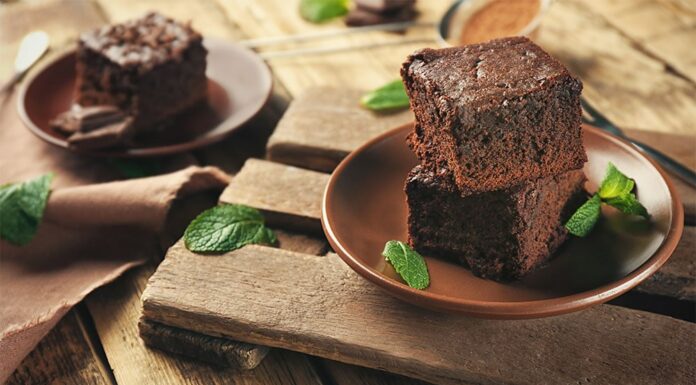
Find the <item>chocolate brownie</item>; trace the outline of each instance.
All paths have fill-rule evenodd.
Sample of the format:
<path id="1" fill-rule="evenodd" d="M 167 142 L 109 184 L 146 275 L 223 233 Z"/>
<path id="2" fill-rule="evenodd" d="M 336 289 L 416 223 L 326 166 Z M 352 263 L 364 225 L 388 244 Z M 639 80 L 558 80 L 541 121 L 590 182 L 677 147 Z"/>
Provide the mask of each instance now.
<path id="1" fill-rule="evenodd" d="M 423 49 L 412 54 L 403 65 L 401 72 L 418 125 L 411 144 L 423 164 L 428 168 L 447 166 L 452 170 L 455 182 L 460 189 L 475 192 L 491 191 L 513 186 L 525 180 L 550 176 L 581 168 L 586 160 L 581 133 L 581 113 L 579 101 L 582 84 L 567 71 L 565 67 L 524 36 L 493 40 L 486 43 L 443 49 Z"/>
<path id="2" fill-rule="evenodd" d="M 204 99 L 207 93 L 206 62 L 207 52 L 202 43 L 202 36 L 187 24 L 180 23 L 157 13 L 149 13 L 141 18 L 110 26 L 106 26 L 80 36 L 77 54 L 77 103 L 84 107 L 103 105 L 115 105 L 132 119 L 132 131 L 137 133 L 154 127 Z"/>
<path id="3" fill-rule="evenodd" d="M 408 221 L 409 244 L 422 254 L 454 259 L 470 268 L 475 275 L 496 280 L 511 280 L 520 278 L 545 262 L 566 239 L 567 232 L 563 225 L 586 197 L 583 187 L 585 177 L 582 170 L 574 170 L 554 176 L 523 182 L 510 188 L 480 193 L 458 189 L 447 170 L 442 168 L 439 174 L 420 165 L 412 170 L 407 179 L 405 188 L 409 210 Z"/>

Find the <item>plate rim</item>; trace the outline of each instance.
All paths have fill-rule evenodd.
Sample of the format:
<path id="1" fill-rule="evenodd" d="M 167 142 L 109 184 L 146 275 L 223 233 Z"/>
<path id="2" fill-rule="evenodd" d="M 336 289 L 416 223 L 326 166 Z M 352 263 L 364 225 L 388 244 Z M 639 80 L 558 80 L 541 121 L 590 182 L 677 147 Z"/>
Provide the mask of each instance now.
<path id="1" fill-rule="evenodd" d="M 669 175 L 653 160 L 626 140 L 615 136 L 588 124 L 583 124 L 583 129 L 614 143 L 645 161 L 655 169 L 667 186 L 671 200 L 671 221 L 665 238 L 654 253 L 643 263 L 624 277 L 593 289 L 567 295 L 546 299 L 528 301 L 504 302 L 458 299 L 450 296 L 417 290 L 387 277 L 366 265 L 350 254 L 338 240 L 332 227 L 332 217 L 327 208 L 331 206 L 334 191 L 338 178 L 355 157 L 369 148 L 391 136 L 399 135 L 402 131 L 412 129 L 414 121 L 387 131 L 369 140 L 346 156 L 333 171 L 325 188 L 322 200 L 322 213 L 321 220 L 325 235 L 334 250 L 349 267 L 365 279 L 404 301 L 420 306 L 441 311 L 458 313 L 485 318 L 510 319 L 521 319 L 545 317 L 573 312 L 608 301 L 632 289 L 659 269 L 669 259 L 682 236 L 684 224 L 684 214 L 681 200 Z"/>
<path id="2" fill-rule="evenodd" d="M 260 63 L 264 76 L 268 81 L 269 85 L 264 97 L 254 112 L 244 119 L 238 124 L 218 134 L 201 139 L 161 146 L 134 149 L 128 148 L 116 151 L 108 149 L 102 150 L 82 150 L 69 147 L 66 140 L 61 140 L 48 134 L 34 123 L 27 113 L 25 104 L 28 90 L 38 77 L 55 64 L 71 55 L 76 55 L 77 49 L 74 45 L 58 51 L 55 56 L 31 72 L 22 83 L 18 92 L 17 109 L 20 119 L 26 128 L 33 134 L 45 142 L 76 154 L 98 157 L 133 158 L 156 157 L 177 154 L 205 147 L 223 140 L 237 131 L 257 115 L 267 105 L 273 94 L 274 83 L 272 71 L 267 63 L 254 51 L 242 45 L 223 39 L 217 38 L 203 37 L 203 46 L 209 51 L 215 46 L 233 46 L 236 50 L 244 51 Z M 229 117 L 217 124 L 212 130 L 216 129 L 225 123 Z M 208 79 L 218 82 L 214 78 Z"/>

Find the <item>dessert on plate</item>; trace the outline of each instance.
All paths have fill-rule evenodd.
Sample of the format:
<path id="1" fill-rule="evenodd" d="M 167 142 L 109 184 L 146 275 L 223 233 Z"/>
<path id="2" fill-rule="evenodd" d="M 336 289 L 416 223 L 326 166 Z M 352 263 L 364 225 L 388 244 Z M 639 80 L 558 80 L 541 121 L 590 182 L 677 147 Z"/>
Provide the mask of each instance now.
<path id="1" fill-rule="evenodd" d="M 67 135 L 71 146 L 83 148 L 98 148 L 124 144 L 134 135 L 164 126 L 169 120 L 205 99 L 207 94 L 206 61 L 207 52 L 202 43 L 202 36 L 187 24 L 181 23 L 157 13 L 148 13 L 141 18 L 103 27 L 81 35 L 78 43 L 76 69 L 77 73 L 76 98 L 73 107 L 53 121 L 53 127 Z"/>
<path id="2" fill-rule="evenodd" d="M 583 202 L 585 177 L 582 168 L 587 159 L 582 142 L 580 96 L 582 85 L 565 67 L 527 38 L 511 37 L 463 47 L 421 50 L 411 55 L 402 67 L 402 75 L 416 119 L 415 129 L 409 137 L 409 144 L 421 162 L 408 176 L 405 187 L 409 212 L 408 224 L 409 242 L 413 248 L 425 254 L 453 259 L 465 264 L 477 276 L 499 280 L 518 279 L 545 263 L 568 237 L 564 223 Z"/>

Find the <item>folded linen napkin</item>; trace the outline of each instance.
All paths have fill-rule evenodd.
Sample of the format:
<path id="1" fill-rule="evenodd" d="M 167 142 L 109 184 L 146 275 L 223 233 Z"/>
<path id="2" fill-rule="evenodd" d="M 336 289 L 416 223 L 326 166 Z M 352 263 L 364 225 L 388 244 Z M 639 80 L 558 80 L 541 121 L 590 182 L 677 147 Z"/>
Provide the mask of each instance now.
<path id="1" fill-rule="evenodd" d="M 73 305 L 80 301 L 92 290 L 113 280 L 129 268 L 161 254 L 160 242 L 162 238 L 171 239 L 171 235 L 164 234 L 172 205 L 204 192 L 219 192 L 229 183 L 228 176 L 217 168 L 190 166 L 176 172 L 152 177 L 113 182 L 119 174 L 103 160 L 82 157 L 51 146 L 33 136 L 20 122 L 13 107 L 17 101 L 11 98 L 0 105 L 0 184 L 24 181 L 47 172 L 53 172 L 55 176 L 42 223 L 35 238 L 27 245 L 19 247 L 0 240 L 0 383 L 4 383 L 21 361 Z M 173 169 L 193 162 L 179 157 Z"/>

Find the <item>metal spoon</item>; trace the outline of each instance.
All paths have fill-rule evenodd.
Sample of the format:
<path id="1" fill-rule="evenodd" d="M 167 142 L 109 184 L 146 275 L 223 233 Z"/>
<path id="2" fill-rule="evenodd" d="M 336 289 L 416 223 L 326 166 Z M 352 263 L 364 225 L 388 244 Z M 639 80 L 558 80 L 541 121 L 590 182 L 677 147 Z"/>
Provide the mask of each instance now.
<path id="1" fill-rule="evenodd" d="M 44 31 L 33 31 L 25 36 L 22 40 L 14 64 L 14 74 L 0 88 L 0 94 L 10 90 L 22 77 L 45 53 L 49 47 L 49 37 Z"/>

